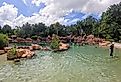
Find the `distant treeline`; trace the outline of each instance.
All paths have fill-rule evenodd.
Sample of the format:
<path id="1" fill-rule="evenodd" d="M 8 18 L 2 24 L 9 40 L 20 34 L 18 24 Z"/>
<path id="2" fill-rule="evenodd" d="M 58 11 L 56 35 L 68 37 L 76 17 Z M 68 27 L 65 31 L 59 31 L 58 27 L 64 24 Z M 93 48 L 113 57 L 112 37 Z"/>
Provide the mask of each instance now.
<path id="1" fill-rule="evenodd" d="M 11 29 L 11 26 L 7 25 L 5 25 L 2 27 L 0 27 L 0 32 L 4 34 L 7 34 L 9 36 L 13 35 L 17 35 L 19 37 L 25 38 L 30 37 L 30 38 L 34 36 L 45 37 L 49 36 L 48 35 L 52 36 L 52 34 L 57 34 L 59 36 L 64 36 L 73 35 L 75 36 L 86 35 L 84 34 L 88 35 L 92 34 L 96 36 L 97 37 L 104 38 L 111 41 L 117 41 L 117 42 L 121 40 L 121 2 L 118 4 L 116 4 L 112 5 L 108 8 L 106 12 L 103 12 L 101 18 L 97 20 L 97 19 L 92 16 L 89 16 L 85 19 L 81 21 L 77 21 L 77 23 L 72 25 L 68 26 L 63 25 L 58 22 L 54 24 L 52 24 L 49 26 L 47 26 L 43 23 L 33 24 L 29 24 L 28 22 L 22 26 L 20 27 L 21 26 L 16 26 L 16 29 Z"/>

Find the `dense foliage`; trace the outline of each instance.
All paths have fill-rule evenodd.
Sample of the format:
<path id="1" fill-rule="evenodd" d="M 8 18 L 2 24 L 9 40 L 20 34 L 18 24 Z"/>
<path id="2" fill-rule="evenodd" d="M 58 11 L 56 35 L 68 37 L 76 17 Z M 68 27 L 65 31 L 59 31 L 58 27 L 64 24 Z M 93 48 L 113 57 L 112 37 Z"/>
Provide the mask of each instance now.
<path id="1" fill-rule="evenodd" d="M 60 44 L 59 37 L 57 35 L 53 34 L 51 44 L 50 45 L 51 49 L 59 49 L 59 42 Z"/>
<path id="2" fill-rule="evenodd" d="M 10 54 L 8 55 L 12 55 L 15 56 L 17 52 L 16 47 L 16 45 L 14 45 L 10 50 L 8 53 Z"/>
<path id="3" fill-rule="evenodd" d="M 2 34 L 0 34 L 0 49 L 1 49 L 6 46 L 7 46 L 8 42 L 8 37 L 6 35 Z"/>
<path id="4" fill-rule="evenodd" d="M 92 16 L 88 16 L 86 19 L 79 21 L 75 24 L 68 26 L 63 25 L 58 22 L 54 24 L 49 25 L 51 26 L 46 26 L 45 24 L 41 23 L 35 24 L 31 24 L 27 23 L 20 27 L 17 26 L 16 29 L 10 29 L 12 28 L 8 25 L 3 26 L 3 28 L 0 27 L 0 32 L 1 32 L 10 36 L 10 35 L 14 34 L 20 37 L 25 38 L 29 37 L 32 38 L 36 39 L 38 36 L 41 37 L 47 37 L 48 35 L 51 36 L 54 34 L 58 35 L 59 36 L 64 36 L 73 35 L 78 36 L 84 34 L 88 35 L 92 34 L 96 36 L 97 37 L 104 38 L 108 40 L 114 41 L 118 41 L 117 42 L 121 40 L 121 3 L 117 4 L 115 4 L 111 6 L 107 9 L 107 11 L 102 13 L 101 19 L 98 19 L 98 20 Z"/>
<path id="5" fill-rule="evenodd" d="M 106 12 L 103 13 L 101 19 L 101 21 L 100 24 L 101 22 L 100 27 L 100 34 L 105 38 L 111 40 L 117 41 L 121 40 L 121 3 L 117 4 L 115 4 L 109 7 Z"/>
<path id="6" fill-rule="evenodd" d="M 16 45 L 14 45 L 7 53 L 7 59 L 11 60 L 17 58 L 17 52 Z"/>

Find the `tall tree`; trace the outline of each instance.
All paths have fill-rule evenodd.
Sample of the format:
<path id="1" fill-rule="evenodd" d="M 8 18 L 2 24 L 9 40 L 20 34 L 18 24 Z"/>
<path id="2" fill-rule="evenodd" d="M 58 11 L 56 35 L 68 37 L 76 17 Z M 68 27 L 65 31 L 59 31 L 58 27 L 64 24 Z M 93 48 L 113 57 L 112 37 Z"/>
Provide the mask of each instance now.
<path id="1" fill-rule="evenodd" d="M 111 6 L 107 9 L 107 11 L 102 14 L 100 27 L 101 31 L 99 31 L 103 34 L 100 34 L 106 38 L 106 39 L 111 40 L 117 41 L 121 40 L 121 3 L 117 4 L 115 4 Z"/>
<path id="2" fill-rule="evenodd" d="M 2 27 L 0 25 L 0 33 L 3 32 L 1 31 Z"/>
<path id="3" fill-rule="evenodd" d="M 12 33 L 12 31 L 11 26 L 7 25 L 4 25 L 2 29 L 2 32 L 5 34 L 11 35 Z"/>
<path id="4" fill-rule="evenodd" d="M 84 33 L 88 35 L 91 34 L 93 34 L 93 32 L 95 28 L 94 28 L 97 23 L 97 19 L 96 19 L 92 16 L 88 16 L 88 17 L 80 22 L 80 25 L 82 26 L 80 26 Z"/>

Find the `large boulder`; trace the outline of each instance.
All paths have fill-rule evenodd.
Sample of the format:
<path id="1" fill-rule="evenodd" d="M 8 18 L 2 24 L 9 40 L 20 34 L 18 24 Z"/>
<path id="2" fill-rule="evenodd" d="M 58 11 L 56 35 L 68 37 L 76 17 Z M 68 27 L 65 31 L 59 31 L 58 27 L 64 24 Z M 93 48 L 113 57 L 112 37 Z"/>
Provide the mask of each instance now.
<path id="1" fill-rule="evenodd" d="M 66 50 L 70 47 L 69 44 L 60 43 L 59 50 Z"/>
<path id="2" fill-rule="evenodd" d="M 26 38 L 25 42 L 30 43 L 32 43 L 32 39 L 30 38 Z"/>
<path id="3" fill-rule="evenodd" d="M 0 55 L 5 54 L 5 51 L 4 50 L 0 50 Z"/>
<path id="4" fill-rule="evenodd" d="M 101 43 L 99 43 L 99 46 L 102 47 L 106 47 L 110 44 L 112 43 L 109 41 L 104 41 Z"/>
<path id="5" fill-rule="evenodd" d="M 87 42 L 90 46 L 91 45 L 95 44 L 95 41 L 92 39 L 88 39 Z"/>
<path id="6" fill-rule="evenodd" d="M 13 48 L 11 47 L 4 47 L 4 51 L 7 52 Z"/>
<path id="7" fill-rule="evenodd" d="M 32 46 L 33 50 L 37 50 L 41 49 L 41 46 L 36 44 L 32 44 Z"/>
<path id="8" fill-rule="evenodd" d="M 13 60 L 19 58 L 32 58 L 33 57 L 35 53 L 31 51 L 28 49 L 15 49 L 17 50 L 12 49 L 8 51 L 7 54 L 7 59 L 9 60 Z"/>
<path id="9" fill-rule="evenodd" d="M 19 58 L 23 57 L 21 56 L 26 53 L 25 49 L 17 49 L 17 57 Z"/>
<path id="10" fill-rule="evenodd" d="M 23 38 L 17 38 L 17 40 L 16 38 L 17 42 L 25 42 L 25 39 Z"/>
<path id="11" fill-rule="evenodd" d="M 28 49 L 18 49 L 17 52 L 17 57 L 22 58 L 30 58 L 34 56 L 32 55 L 36 54 Z"/>
<path id="12" fill-rule="evenodd" d="M 28 49 L 32 51 L 33 50 L 32 46 L 18 46 L 18 49 Z"/>
<path id="13" fill-rule="evenodd" d="M 88 35 L 87 37 L 87 41 L 89 39 L 94 39 L 94 35 Z"/>

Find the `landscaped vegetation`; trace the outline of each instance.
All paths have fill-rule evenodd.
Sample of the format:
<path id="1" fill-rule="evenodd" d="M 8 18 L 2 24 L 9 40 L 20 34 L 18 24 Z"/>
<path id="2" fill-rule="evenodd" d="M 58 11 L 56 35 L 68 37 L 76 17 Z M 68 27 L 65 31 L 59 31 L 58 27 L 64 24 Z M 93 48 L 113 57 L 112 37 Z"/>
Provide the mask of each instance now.
<path id="1" fill-rule="evenodd" d="M 16 26 L 16 28 L 12 29 L 11 30 L 11 26 L 7 25 L 4 25 L 1 29 L 0 27 L 0 32 L 9 36 L 12 35 L 17 35 L 18 37 L 25 38 L 29 38 L 27 37 L 34 39 L 36 39 L 38 37 L 47 37 L 48 35 L 53 36 L 51 35 L 55 34 L 59 36 L 66 36 L 70 35 L 79 36 L 84 34 L 88 35 L 92 34 L 96 36 L 96 37 L 103 38 L 107 39 L 107 40 L 119 42 L 121 39 L 121 3 L 117 4 L 115 4 L 109 7 L 105 13 L 104 11 L 100 19 L 97 19 L 92 16 L 88 16 L 86 19 L 79 21 L 75 24 L 67 26 L 63 25 L 58 22 L 54 24 L 49 25 L 51 26 L 46 26 L 45 24 L 41 23 L 35 24 L 31 24 L 27 23 L 20 27 L 21 26 Z"/>
<path id="2" fill-rule="evenodd" d="M 0 49 L 4 49 L 2 48 L 8 45 L 8 37 L 6 35 L 2 34 L 0 34 Z"/>
<path id="3" fill-rule="evenodd" d="M 8 25 L 0 26 L 0 82 L 121 82 L 121 77 L 120 79 L 121 71 L 121 1 L 119 4 L 115 4 L 110 6 L 106 11 L 102 13 L 102 15 L 99 19 L 91 15 L 84 19 L 76 22 L 75 24 L 68 25 L 64 25 L 58 22 L 55 23 L 48 26 L 43 23 L 41 23 L 31 24 L 27 22 L 24 24 L 20 26 L 12 27 Z M 24 8 L 23 6 L 30 6 L 31 8 L 30 9 L 34 7 L 36 5 L 32 4 L 28 5 L 29 2 L 27 0 L 23 0 L 25 4 L 21 7 Z M 18 20 L 20 20 L 21 16 L 23 20 L 25 15 L 21 15 L 20 16 L 14 17 Z M 43 0 L 29 0 L 33 3 L 37 1 L 37 5 L 39 1 L 43 2 Z M 104 1 L 100 0 L 101 5 L 102 4 L 106 1 L 110 3 L 110 0 Z M 44 4 L 45 6 L 50 3 L 40 3 L 41 5 Z M 56 0 L 50 0 L 53 4 Z M 87 0 L 92 3 L 96 0 L 90 1 L 92 0 Z M 12 13 L 11 7 L 10 9 L 9 6 L 5 8 L 9 8 Z M 54 7 L 56 6 L 50 4 L 50 6 Z M 3 5 L 7 5 L 4 1 Z M 74 4 L 72 2 L 71 6 L 73 7 L 72 4 L 75 5 L 75 2 Z M 7 19 L 11 18 L 11 15 L 10 17 L 6 17 Z M 13 2 L 16 1 L 20 1 L 18 0 L 13 0 Z M 8 23 L 10 22 L 9 21 L 4 21 Z M 21 12 L 20 11 L 19 8 L 17 11 Z M 63 10 L 64 13 L 67 10 Z M 25 20 L 21 22 L 19 21 L 20 23 L 24 22 Z M 45 9 L 49 9 L 48 7 Z M 59 7 L 60 11 L 61 7 Z M 0 17 L 0 21 L 1 23 L 1 19 Z M 4 10 L 4 7 L 0 7 L 3 8 Z M 26 12 L 30 13 L 29 11 Z M 58 3 L 59 0 L 57 0 Z M 0 16 L 2 16 L 1 13 Z M 66 1 L 69 2 L 68 0 Z M 65 3 L 64 4 L 66 7 Z M 53 9 L 52 10 L 54 13 Z M 22 13 L 17 13 L 20 14 Z"/>
<path id="4" fill-rule="evenodd" d="M 60 44 L 59 37 L 57 35 L 53 35 L 53 36 L 50 46 L 52 49 L 59 49 L 59 42 Z"/>
<path id="5" fill-rule="evenodd" d="M 28 23 L 21 25 L 23 26 L 16 26 L 16 28 L 12 29 L 14 27 L 8 26 L 10 25 L 5 25 L 2 27 L 0 27 L 0 49 L 3 49 L 4 49 L 6 53 L 7 51 L 9 55 L 8 57 L 12 55 L 20 58 L 26 58 L 24 57 L 31 58 L 34 54 L 35 53 L 30 51 L 35 50 L 41 49 L 44 50 L 51 50 L 51 49 L 59 51 L 67 50 L 70 47 L 68 43 L 74 43 L 79 45 L 83 45 L 87 44 L 92 45 L 97 44 L 100 46 L 108 46 L 110 43 L 110 41 L 120 42 L 121 40 L 121 3 L 118 4 L 115 4 L 109 7 L 106 11 L 102 13 L 102 15 L 100 19 L 97 19 L 92 16 L 88 16 L 87 18 L 77 22 L 76 24 L 68 25 L 63 25 L 58 22 L 55 23 L 50 25 L 51 26 L 46 26 L 46 25 L 42 23 L 34 24 L 30 24 L 27 22 Z M 15 48 L 9 47 L 5 47 L 9 44 L 7 43 L 28 43 L 32 45 L 30 46 L 18 46 Z M 37 44 L 41 43 L 42 42 L 50 43 L 51 44 L 47 47 L 43 47 Z M 2 50 L 1 53 L 5 52 Z M 24 50 L 21 50 L 22 49 Z"/>

